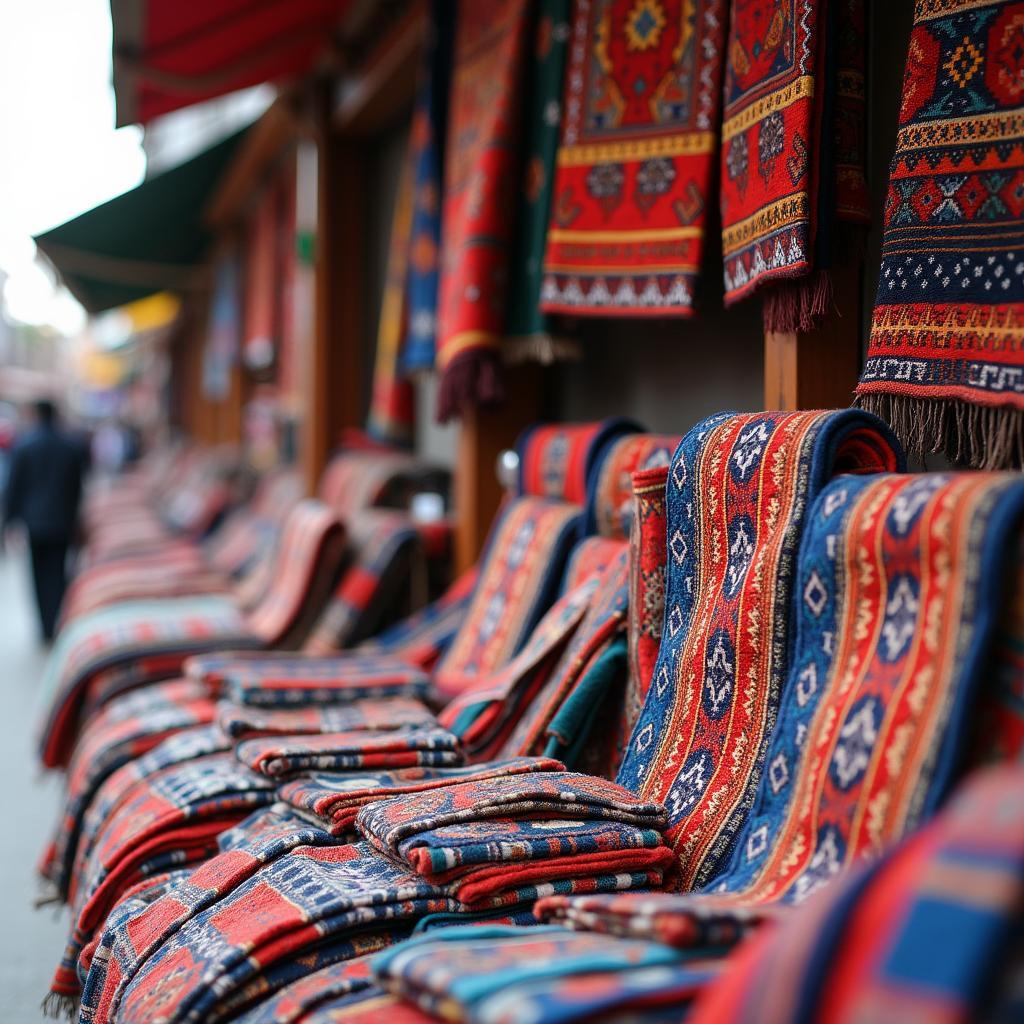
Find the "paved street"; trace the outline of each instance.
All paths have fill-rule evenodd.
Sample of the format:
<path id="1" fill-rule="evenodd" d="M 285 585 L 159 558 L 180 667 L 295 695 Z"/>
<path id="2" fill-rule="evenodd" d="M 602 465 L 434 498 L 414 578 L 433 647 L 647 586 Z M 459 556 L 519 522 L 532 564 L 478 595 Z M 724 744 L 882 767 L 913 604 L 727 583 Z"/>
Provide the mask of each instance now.
<path id="1" fill-rule="evenodd" d="M 59 777 L 40 778 L 34 748 L 34 736 L 39 717 L 38 686 L 45 655 L 36 640 L 37 630 L 33 615 L 27 568 L 22 552 L 0 553 L 0 727 L 6 749 L 4 783 L 0 790 L 0 964 L 0 1020 L 5 1024 L 27 1024 L 45 1019 L 39 1006 L 61 952 L 66 934 L 67 911 L 57 913 L 54 908 L 34 909 L 33 902 L 39 888 L 33 867 L 56 819 L 60 790 Z"/>

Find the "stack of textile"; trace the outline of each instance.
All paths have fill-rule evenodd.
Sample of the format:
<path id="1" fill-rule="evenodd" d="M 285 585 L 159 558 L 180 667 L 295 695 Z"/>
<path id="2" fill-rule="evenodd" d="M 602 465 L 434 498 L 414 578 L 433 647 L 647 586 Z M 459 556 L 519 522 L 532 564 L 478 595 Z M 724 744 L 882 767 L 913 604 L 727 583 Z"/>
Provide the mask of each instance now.
<path id="1" fill-rule="evenodd" d="M 678 653 L 693 643 L 695 626 L 672 614 L 682 596 L 694 597 L 710 625 L 698 627 L 706 645 L 701 701 L 678 695 L 666 749 L 686 737 L 697 756 L 682 750 L 683 775 L 668 786 L 669 837 L 681 856 L 672 880 L 680 894 L 546 899 L 536 908 L 540 918 L 678 949 L 671 971 L 633 971 L 618 939 L 606 939 L 604 966 L 573 964 L 515 975 L 493 1005 L 537 1008 L 537 1020 L 580 1019 L 599 1010 L 623 1012 L 668 1005 L 678 1015 L 722 970 L 721 953 L 753 930 L 779 919 L 797 957 L 815 986 L 826 968 L 820 949 L 835 948 L 833 930 L 864 892 L 856 879 L 873 877 L 875 869 L 858 866 L 919 829 L 941 806 L 964 763 L 976 725 L 972 714 L 1000 651 L 999 611 L 1011 583 L 1010 607 L 1016 604 L 1017 575 L 1002 553 L 1013 548 L 1024 516 L 1024 480 L 1011 474 L 841 475 L 823 486 L 803 517 L 792 589 L 797 598 L 786 676 L 760 759 L 746 758 L 737 744 L 727 778 L 714 782 L 704 753 L 722 749 L 715 737 L 715 698 L 726 700 L 742 666 L 737 652 L 722 660 L 710 587 L 728 599 L 734 586 L 727 562 L 716 582 L 706 575 L 703 545 L 715 532 L 689 531 L 696 547 L 672 556 L 683 571 L 676 592 L 670 567 L 662 655 L 621 776 L 639 771 L 642 793 L 662 786 L 663 759 L 635 761 L 648 748 L 643 731 L 670 691 L 658 692 L 658 677 L 682 682 L 690 671 Z M 965 966 L 964 974 L 932 977 L 925 940 L 911 934 L 934 904 L 927 898 L 905 920 L 903 956 L 926 959 L 889 961 L 898 985 L 923 976 L 947 1005 L 972 1007 L 1001 993 L 978 983 L 1010 968 L 1006 943 L 993 959 L 993 941 L 1019 927 L 1021 827 L 1021 805 L 1004 778 L 994 789 L 969 815 L 979 841 L 973 848 L 960 824 L 948 863 L 998 850 L 1000 884 L 983 929 L 941 934 Z M 720 460 L 703 458 L 721 445 L 720 422 L 684 440 L 668 474 L 669 551 L 678 525 L 702 514 L 705 500 L 717 497 L 708 475 Z M 447 997 L 446 1017 L 483 1019 L 471 971 L 486 973 L 466 940 L 452 950 L 432 949 L 439 988 L 425 998 L 420 980 L 383 969 L 388 985 L 431 1008 Z M 771 940 L 765 938 L 760 959 L 773 999 L 756 995 L 753 972 L 741 989 L 725 974 L 706 1020 L 730 1019 L 725 1005 L 756 1016 L 771 1005 L 789 1020 L 796 977 L 778 971 Z M 923 863 L 908 856 L 908 868 L 885 873 L 890 885 L 858 920 L 865 936 L 886 925 L 874 916 L 900 907 Z M 732 498 L 746 475 L 734 449 L 724 507 L 744 512 Z M 742 809 L 729 844 L 717 845 L 729 797 Z M 928 858 L 946 825 L 938 824 L 908 841 Z M 754 674 L 745 690 L 747 704 L 771 685 L 771 673 Z M 790 908 L 813 900 L 822 888 L 823 917 Z M 961 923 L 976 910 L 942 907 L 935 911 Z M 842 993 L 843 1006 L 866 1006 L 853 984 Z M 514 942 L 491 956 L 516 961 Z M 821 1000 L 820 989 L 807 989 L 800 999 Z M 456 976 L 447 974 L 441 960 L 460 964 Z M 600 974 L 579 986 L 577 975 Z M 971 891 L 967 874 L 956 888 Z M 985 812 L 1001 819 L 981 825 Z M 941 888 L 942 903 L 957 903 Z M 710 790 L 716 802 L 700 803 Z M 391 963 L 405 963 L 397 949 Z"/>
<path id="2" fill-rule="evenodd" d="M 48 663 L 44 686 L 51 704 L 41 739 L 41 758 L 48 768 L 66 764 L 83 716 L 124 690 L 176 675 L 188 655 L 215 648 L 288 645 L 300 638 L 308 614 L 326 600 L 344 555 L 344 531 L 336 515 L 319 502 L 303 501 L 288 515 L 280 547 L 274 554 L 273 585 L 249 613 L 225 595 L 123 602 L 80 617 L 60 632 Z"/>
<path id="3" fill-rule="evenodd" d="M 461 764 L 462 752 L 456 737 L 440 728 L 413 695 L 425 691 L 425 681 L 442 679 L 449 688 L 473 677 L 472 672 L 498 671 L 542 610 L 568 547 L 580 527 L 587 498 L 586 477 L 599 466 L 606 444 L 624 429 L 618 423 L 537 433 L 526 453 L 541 447 L 550 455 L 527 461 L 538 475 L 524 487 L 580 498 L 580 505 L 545 497 L 525 496 L 510 503 L 497 525 L 482 573 L 458 585 L 457 599 L 395 631 L 395 642 L 426 657 L 436 648 L 437 622 L 463 616 L 456 639 L 430 678 L 420 668 L 393 655 L 375 653 L 320 660 L 312 657 L 255 659 L 236 654 L 206 657 L 190 667 L 198 678 L 148 688 L 143 692 L 166 699 L 168 705 L 185 704 L 206 692 L 203 714 L 207 721 L 215 715 L 223 729 L 186 731 L 166 741 L 156 753 L 193 746 L 194 758 L 226 749 L 238 740 L 235 754 L 253 774 L 277 783 L 301 771 L 347 773 L 359 768 L 387 773 L 410 768 L 443 772 Z M 57 844 L 49 872 L 62 892 L 74 891 L 74 867 L 105 830 L 113 805 L 106 791 L 119 785 L 116 773 L 104 782 L 97 771 L 76 794 L 65 823 L 86 842 Z M 130 738 L 121 738 L 115 727 L 117 716 L 110 714 L 103 729 L 113 742 L 106 748 L 102 737 L 87 730 L 90 747 L 115 764 L 115 748 L 127 751 L 144 730 L 125 726 Z M 353 698 L 394 694 L 388 705 Z M 365 688 L 351 672 L 361 666 L 365 669 Z M 499 629 L 494 615 L 500 599 L 504 618 Z M 215 691 L 231 699 L 212 708 Z M 377 652 L 388 647 L 383 640 L 375 645 Z M 467 583 L 473 587 L 466 606 Z M 540 571 L 527 576 L 526 567 Z"/>
<path id="4" fill-rule="evenodd" d="M 298 474 L 290 470 L 275 470 L 268 473 L 258 482 L 250 501 L 232 510 L 212 533 L 200 543 L 177 539 L 100 557 L 87 546 L 82 557 L 84 564 L 70 584 L 62 610 L 62 619 L 66 623 L 84 614 L 121 601 L 192 594 L 228 592 L 234 583 L 242 587 L 240 594 L 245 595 L 244 580 L 249 573 L 255 574 L 268 549 L 272 549 L 287 515 L 301 497 L 301 482 Z"/>
<path id="5" fill-rule="evenodd" d="M 498 915 L 524 920 L 539 895 L 650 886 L 660 883 L 662 868 L 671 855 L 657 840 L 664 809 L 635 799 L 615 785 L 565 773 L 540 773 L 519 776 L 514 795 L 469 782 L 453 789 L 451 799 L 431 800 L 407 810 L 404 798 L 366 809 L 388 809 L 365 823 L 372 840 L 341 846 L 307 826 L 296 830 L 305 845 L 290 845 L 286 822 L 274 808 L 248 823 L 248 837 L 140 908 L 128 920 L 112 919 L 99 944 L 106 952 L 102 960 L 94 954 L 83 1004 L 83 1017 L 94 1020 L 142 1020 L 158 1012 L 162 1020 L 221 1019 L 280 986 L 299 961 L 339 961 L 401 938 L 413 923 L 429 913 Z M 501 815 L 490 838 L 507 833 L 511 822 L 521 830 L 517 842 L 488 841 L 486 829 L 460 841 L 455 824 L 472 818 L 476 796 L 479 811 Z M 538 882 L 539 860 L 549 861 L 545 876 L 557 880 Z M 612 863 L 623 869 L 614 873 L 601 873 Z M 430 869 L 443 861 L 453 865 L 442 870 Z M 580 850 L 575 868 L 569 850 Z M 571 813 L 576 820 L 566 824 L 560 816 Z"/>

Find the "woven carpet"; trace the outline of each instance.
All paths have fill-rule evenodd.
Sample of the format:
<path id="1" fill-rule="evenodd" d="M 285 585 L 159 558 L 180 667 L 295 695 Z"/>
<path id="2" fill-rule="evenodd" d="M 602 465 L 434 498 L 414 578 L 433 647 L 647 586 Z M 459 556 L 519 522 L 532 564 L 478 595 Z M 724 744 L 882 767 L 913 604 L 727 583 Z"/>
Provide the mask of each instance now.
<path id="1" fill-rule="evenodd" d="M 886 205 L 881 270 L 866 363 L 857 391 L 859 403 L 884 415 L 912 452 L 944 451 L 957 461 L 990 468 L 1020 467 L 1024 458 L 1024 344 L 1024 276 L 1022 219 L 1024 160 L 1022 136 L 1021 44 L 1024 9 L 1021 3 L 917 0 Z"/>
<path id="2" fill-rule="evenodd" d="M 796 550 L 810 504 L 834 473 L 896 468 L 901 462 L 890 436 L 879 420 L 848 412 L 718 415 L 702 422 L 686 436 L 674 456 L 667 486 L 668 552 L 664 619 L 660 652 L 652 683 L 617 780 L 646 798 L 665 801 L 670 813 L 668 837 L 680 856 L 679 887 L 688 889 L 703 884 L 718 870 L 748 812 L 763 767 L 766 743 L 774 724 L 788 664 L 788 637 L 793 625 L 791 596 Z"/>

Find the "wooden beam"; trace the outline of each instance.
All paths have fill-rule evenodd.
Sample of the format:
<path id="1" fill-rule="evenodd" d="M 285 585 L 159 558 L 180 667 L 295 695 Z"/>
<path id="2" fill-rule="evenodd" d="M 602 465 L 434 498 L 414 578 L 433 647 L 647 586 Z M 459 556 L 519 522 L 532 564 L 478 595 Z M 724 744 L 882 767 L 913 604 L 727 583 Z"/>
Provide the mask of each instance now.
<path id="1" fill-rule="evenodd" d="M 275 100 L 249 130 L 204 210 L 204 221 L 213 228 L 225 228 L 237 219 L 243 207 L 247 204 L 274 162 L 280 159 L 286 148 L 294 144 L 301 129 L 294 108 L 294 99 L 288 95 Z"/>
<path id="2" fill-rule="evenodd" d="M 461 573 L 476 563 L 502 497 L 502 490 L 496 475 L 497 458 L 501 451 L 512 446 L 521 431 L 539 418 L 541 410 L 539 391 L 541 369 L 535 365 L 508 368 L 505 375 L 506 399 L 499 407 L 471 411 L 461 420 L 454 477 L 454 490 L 456 519 L 454 552 L 456 573 Z"/>
<path id="3" fill-rule="evenodd" d="M 359 426 L 362 418 L 362 367 L 366 309 L 366 209 L 367 173 L 365 148 L 331 130 L 328 93 L 325 86 L 317 100 L 316 235 L 314 245 L 314 332 L 307 360 L 306 383 L 307 406 L 302 441 L 302 462 L 307 489 L 312 493 L 343 428 Z"/>
<path id="4" fill-rule="evenodd" d="M 426 4 L 421 0 L 414 0 L 375 43 L 366 58 L 341 78 L 338 88 L 334 117 L 335 126 L 349 135 L 370 135 L 379 133 L 405 113 L 411 106 L 414 98 L 418 68 L 417 58 L 425 40 L 428 22 Z"/>
<path id="5" fill-rule="evenodd" d="M 861 267 L 857 266 L 839 266 L 834 270 L 835 310 L 823 328 L 812 332 L 780 333 L 766 332 L 764 350 L 764 404 L 766 409 L 790 410 L 845 407 L 850 405 L 862 362 L 861 299 Z"/>

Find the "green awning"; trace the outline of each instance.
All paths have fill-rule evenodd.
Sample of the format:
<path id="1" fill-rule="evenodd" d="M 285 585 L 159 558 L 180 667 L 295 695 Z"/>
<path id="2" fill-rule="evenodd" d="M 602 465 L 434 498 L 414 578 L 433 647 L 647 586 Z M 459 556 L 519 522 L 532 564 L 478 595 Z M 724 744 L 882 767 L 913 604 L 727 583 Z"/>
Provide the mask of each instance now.
<path id="1" fill-rule="evenodd" d="M 97 313 L 163 291 L 180 292 L 188 288 L 193 278 L 193 269 L 202 258 L 212 237 L 203 219 L 204 209 L 248 128 L 244 129 L 178 166 L 145 180 L 141 185 L 35 238 L 36 244 L 57 269 L 64 283 L 89 312 Z"/>

